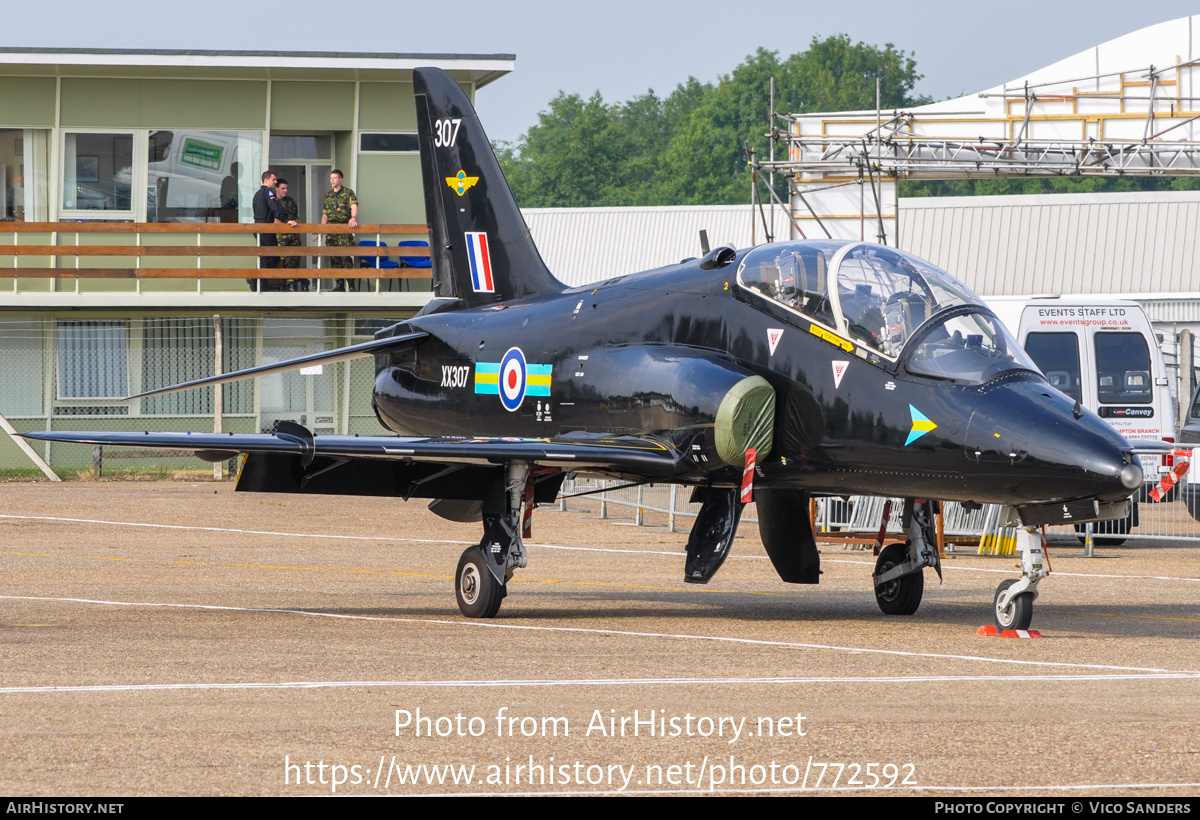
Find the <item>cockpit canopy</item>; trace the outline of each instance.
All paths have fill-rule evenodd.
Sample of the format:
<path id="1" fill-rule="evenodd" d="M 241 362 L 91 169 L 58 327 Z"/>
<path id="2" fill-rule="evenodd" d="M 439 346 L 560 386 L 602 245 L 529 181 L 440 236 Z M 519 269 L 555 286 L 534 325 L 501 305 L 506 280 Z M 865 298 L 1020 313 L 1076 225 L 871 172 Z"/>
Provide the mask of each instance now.
<path id="1" fill-rule="evenodd" d="M 745 289 L 826 327 L 893 360 L 905 359 L 906 369 L 923 375 L 979 383 L 1009 369 L 1038 370 L 1004 327 L 969 289 L 935 265 L 903 252 L 878 245 L 830 240 L 776 243 L 756 248 L 744 256 L 738 271 L 738 283 Z"/>

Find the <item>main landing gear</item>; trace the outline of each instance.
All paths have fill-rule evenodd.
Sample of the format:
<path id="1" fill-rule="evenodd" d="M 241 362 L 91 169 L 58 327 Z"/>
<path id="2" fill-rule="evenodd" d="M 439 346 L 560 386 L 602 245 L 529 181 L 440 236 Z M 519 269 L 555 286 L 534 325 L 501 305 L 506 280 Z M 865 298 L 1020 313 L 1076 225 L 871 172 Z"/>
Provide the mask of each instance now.
<path id="1" fill-rule="evenodd" d="M 921 603 L 924 588 L 923 569 L 932 566 L 941 578 L 940 564 L 936 544 L 936 529 L 934 524 L 935 502 L 907 499 L 904 503 L 902 526 L 908 537 L 906 544 L 891 544 L 880 552 L 873 577 L 876 599 L 882 613 L 890 615 L 913 615 Z"/>
<path id="2" fill-rule="evenodd" d="M 997 588 L 994 598 L 994 618 L 996 627 L 1001 631 L 1011 629 L 1028 630 L 1032 617 L 1033 600 L 1038 596 L 1037 583 L 1050 574 L 1044 559 L 1044 540 L 1040 530 L 1023 528 L 1017 530 L 1016 548 L 1021 560 L 1022 578 L 1003 581 Z"/>
<path id="3" fill-rule="evenodd" d="M 496 616 L 507 593 L 506 585 L 516 568 L 525 568 L 529 560 L 521 538 L 522 526 L 521 514 L 530 472 L 530 463 L 514 460 L 506 465 L 502 498 L 485 499 L 483 509 L 484 534 L 480 543 L 465 550 L 459 561 L 456 576 L 456 597 L 461 613 L 470 618 L 491 618 Z"/>

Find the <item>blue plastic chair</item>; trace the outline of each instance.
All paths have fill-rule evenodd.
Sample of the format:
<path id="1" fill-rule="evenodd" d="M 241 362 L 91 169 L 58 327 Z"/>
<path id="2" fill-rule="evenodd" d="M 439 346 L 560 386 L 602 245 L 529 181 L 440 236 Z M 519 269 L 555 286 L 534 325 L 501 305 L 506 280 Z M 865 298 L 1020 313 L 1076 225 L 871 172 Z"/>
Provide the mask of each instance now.
<path id="1" fill-rule="evenodd" d="M 415 268 L 432 268 L 431 258 L 428 254 L 424 256 L 411 256 L 399 257 L 405 266 Z M 419 241 L 401 241 L 397 243 L 397 247 L 418 247 L 429 248 L 429 242 L 421 240 Z"/>
<path id="2" fill-rule="evenodd" d="M 362 263 L 365 267 L 382 268 L 397 268 L 401 266 L 398 262 L 391 260 L 385 256 L 380 257 L 366 256 L 360 257 Z M 387 242 L 364 241 L 357 242 L 360 247 L 370 246 L 371 247 L 387 247 Z"/>

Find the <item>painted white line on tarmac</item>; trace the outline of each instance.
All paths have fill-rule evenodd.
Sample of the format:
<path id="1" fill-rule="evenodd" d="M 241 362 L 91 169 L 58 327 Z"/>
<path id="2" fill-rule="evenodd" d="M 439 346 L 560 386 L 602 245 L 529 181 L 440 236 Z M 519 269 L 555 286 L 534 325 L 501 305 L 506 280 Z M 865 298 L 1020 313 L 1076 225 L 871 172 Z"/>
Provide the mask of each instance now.
<path id="1" fill-rule="evenodd" d="M 1185 676 L 1200 675 L 1200 671 L 1047 661 L 1042 661 L 857 647 L 696 634 L 647 632 L 594 628 L 524 625 L 492 622 L 387 616 L 354 615 L 291 609 L 155 602 L 118 601 L 64 597 L 0 595 L 0 600 L 20 600 L 86 604 L 123 607 L 170 608 L 262 614 L 283 614 L 344 620 L 423 624 L 464 628 L 576 634 L 709 642 L 791 649 L 806 649 L 857 654 L 959 661 L 1051 668 L 1101 670 L 1120 672 L 1173 674 Z"/>
<path id="2" fill-rule="evenodd" d="M 472 545 L 478 542 L 441 539 L 420 539 L 389 536 L 363 536 L 266 531 L 231 528 L 147 523 L 45 516 L 33 516 L 0 514 L 0 519 L 49 521 L 191 531 L 221 532 L 294 538 L 347 540 L 459 545 Z M 527 543 L 527 547 L 556 550 L 667 556 L 681 558 L 686 556 L 685 552 L 671 551 L 607 548 Z M 1156 580 L 1200 583 L 1200 577 L 1104 574 L 1061 572 L 1056 571 L 1052 575 L 1059 577 L 1099 578 L 1125 580 Z M 955 566 L 942 563 L 943 570 L 1013 575 L 1015 570 Z M 823 557 L 822 562 L 848 564 L 873 567 L 875 562 Z M 766 556 L 731 555 L 730 558 L 746 560 L 768 560 Z"/>
<path id="3" fill-rule="evenodd" d="M 388 536 L 363 536 L 266 531 L 220 527 L 179 525 L 43 516 L 32 516 L 0 514 L 0 519 L 8 519 L 93 524 L 128 527 L 192 531 L 217 532 L 308 539 L 325 539 L 409 543 L 458 545 L 475 545 L 478 541 L 464 541 L 445 539 L 423 539 Z M 527 543 L 526 547 L 531 547 L 560 550 L 617 553 L 665 555 L 676 557 L 686 557 L 686 552 L 586 547 Z M 766 556 L 740 556 L 760 560 L 766 560 Z"/>
<path id="4" fill-rule="evenodd" d="M 1156 580 L 1189 582 L 1200 583 L 1200 577 L 1136 575 L 1087 573 L 1052 571 L 1051 576 L 1056 578 L 1061 577 L 1071 577 L 1128 580 Z M 991 568 L 954 566 L 943 563 L 941 568 L 945 571 L 954 570 L 966 572 L 997 573 L 1011 576 L 1018 574 L 1016 568 L 995 569 Z M 839 563 L 873 567 L 875 562 L 859 561 L 844 559 L 829 559 L 822 556 L 822 563 Z"/>
<path id="5" fill-rule="evenodd" d="M 822 677 L 731 677 L 685 678 L 478 680 L 366 681 L 205 682 L 146 684 L 106 684 L 63 686 L 26 686 L 0 687 L 0 694 L 86 693 L 92 692 L 251 690 L 325 689 L 330 688 L 522 688 L 682 686 L 807 684 L 900 683 L 1041 682 L 1076 682 L 1172 680 L 1200 680 L 1200 673 L 1137 673 L 1131 674 L 968 675 L 913 675 Z"/>

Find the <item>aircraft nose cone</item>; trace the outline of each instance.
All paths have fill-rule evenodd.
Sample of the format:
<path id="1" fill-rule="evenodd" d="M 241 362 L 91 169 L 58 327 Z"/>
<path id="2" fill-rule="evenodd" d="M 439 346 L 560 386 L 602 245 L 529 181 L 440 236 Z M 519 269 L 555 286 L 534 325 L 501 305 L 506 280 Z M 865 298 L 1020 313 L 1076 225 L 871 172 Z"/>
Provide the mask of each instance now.
<path id="1" fill-rule="evenodd" d="M 1113 428 L 1089 410 L 1076 418 L 1072 400 L 1042 382 L 1024 381 L 997 386 L 989 391 L 986 402 L 970 417 L 964 442 L 967 458 L 991 469 L 983 472 L 994 477 L 1000 485 L 996 489 L 1016 503 L 1094 497 L 1102 501 L 1124 500 L 1143 484 L 1143 469 L 1129 453 L 1132 448 Z"/>

